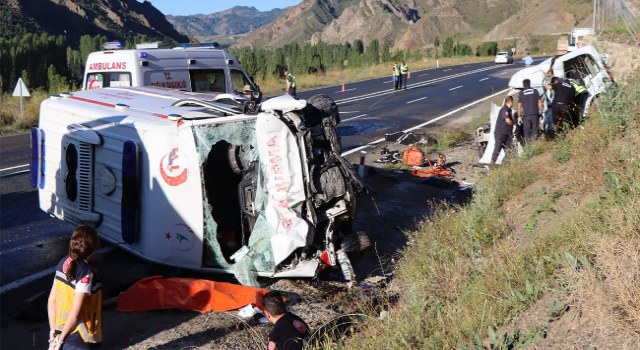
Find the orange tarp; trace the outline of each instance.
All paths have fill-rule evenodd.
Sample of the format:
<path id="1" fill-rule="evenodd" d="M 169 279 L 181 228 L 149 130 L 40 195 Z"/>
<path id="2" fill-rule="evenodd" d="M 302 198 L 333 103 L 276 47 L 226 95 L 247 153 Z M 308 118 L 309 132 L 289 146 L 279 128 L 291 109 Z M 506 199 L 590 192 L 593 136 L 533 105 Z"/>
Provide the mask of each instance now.
<path id="1" fill-rule="evenodd" d="M 117 311 L 144 311 L 176 308 L 197 311 L 201 313 L 216 311 L 227 311 L 241 308 L 251 303 L 262 310 L 262 298 L 268 291 L 263 289 L 207 280 L 186 278 L 171 278 L 165 279 L 161 276 L 153 276 L 138 281 L 119 297 Z"/>

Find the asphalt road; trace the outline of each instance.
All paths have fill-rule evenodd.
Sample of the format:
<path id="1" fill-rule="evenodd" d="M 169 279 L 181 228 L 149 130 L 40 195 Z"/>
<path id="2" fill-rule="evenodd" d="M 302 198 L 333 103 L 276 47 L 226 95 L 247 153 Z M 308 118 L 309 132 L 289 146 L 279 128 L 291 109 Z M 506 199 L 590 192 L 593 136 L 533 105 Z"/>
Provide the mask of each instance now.
<path id="1" fill-rule="evenodd" d="M 512 74 L 523 68 L 522 64 L 496 66 L 492 63 L 478 63 L 411 72 L 407 90 L 394 91 L 390 77 L 347 84 L 345 92 L 341 92 L 342 85 L 298 93 L 299 98 L 308 98 L 318 93 L 327 94 L 339 104 L 342 120 L 337 132 L 343 137 L 343 147 L 345 151 L 354 150 L 385 135 L 424 123 L 506 88 Z M 0 295 L 14 289 L 11 295 L 27 282 L 51 278 L 49 271 L 67 251 L 68 241 L 72 226 L 49 216 L 38 208 L 37 191 L 30 187 L 28 170 L 29 156 L 29 132 L 0 135 Z M 126 260 L 135 259 L 118 249 L 109 253 Z M 456 118 L 454 113 L 448 118 Z M 3 303 L 8 300 L 3 296 Z"/>

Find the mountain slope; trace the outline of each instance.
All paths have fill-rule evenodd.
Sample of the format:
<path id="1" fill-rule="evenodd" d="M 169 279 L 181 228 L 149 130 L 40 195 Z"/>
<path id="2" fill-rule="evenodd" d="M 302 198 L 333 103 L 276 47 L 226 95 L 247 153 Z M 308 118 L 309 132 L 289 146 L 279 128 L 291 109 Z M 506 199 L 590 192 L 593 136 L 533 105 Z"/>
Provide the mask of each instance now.
<path id="1" fill-rule="evenodd" d="M 44 32 L 55 35 L 66 35 L 69 42 L 78 42 L 81 35 L 104 35 L 110 40 L 123 40 L 130 39 L 138 35 L 146 35 L 149 40 L 162 40 L 184 42 L 189 42 L 188 37 L 176 31 L 161 12 L 151 5 L 150 1 L 139 2 L 135 0 L 4 0 L 1 16 L 9 18 L 0 18 L 3 23 L 0 36 L 7 37 L 26 32 Z"/>
<path id="2" fill-rule="evenodd" d="M 175 28 L 181 32 L 196 38 L 200 38 L 217 35 L 234 35 L 247 33 L 265 25 L 273 21 L 287 10 L 277 8 L 270 11 L 259 11 L 255 7 L 235 6 L 235 7 L 219 12 L 208 14 L 199 14 L 184 16 L 177 16 L 167 15 L 166 18 Z"/>
<path id="3" fill-rule="evenodd" d="M 330 44 L 349 42 L 359 39 L 367 43 L 374 38 L 388 42 L 395 48 L 412 49 L 431 45 L 436 37 L 442 39 L 447 36 L 456 35 L 465 39 L 478 39 L 489 32 L 496 31 L 503 34 L 509 31 L 509 35 L 514 36 L 522 35 L 527 33 L 520 24 L 527 20 L 527 29 L 547 34 L 565 27 L 570 28 L 576 23 L 582 22 L 590 12 L 590 0 L 545 0 L 532 2 L 523 0 L 325 0 L 307 0 L 291 8 L 274 21 L 246 36 L 236 46 L 262 47 L 275 48 L 293 42 L 303 43 L 308 42 L 315 43 L 321 40 Z M 550 26 L 546 17 L 558 19 L 556 26 Z M 503 30 L 500 26 L 507 22 L 515 24 Z M 535 14 L 545 14 L 531 18 Z"/>

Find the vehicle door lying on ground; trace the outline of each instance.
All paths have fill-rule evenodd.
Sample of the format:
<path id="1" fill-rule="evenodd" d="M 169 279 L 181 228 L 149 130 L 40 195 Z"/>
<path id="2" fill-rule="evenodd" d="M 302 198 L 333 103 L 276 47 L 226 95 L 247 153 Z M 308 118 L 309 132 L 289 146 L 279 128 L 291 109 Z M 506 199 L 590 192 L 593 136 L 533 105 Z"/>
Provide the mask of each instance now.
<path id="1" fill-rule="evenodd" d="M 341 144 L 335 128 L 340 121 L 337 105 L 326 95 L 317 95 L 305 101 L 283 96 L 262 103 L 232 96 L 195 94 L 148 87 L 91 90 L 51 97 L 42 103 L 39 128 L 32 129 L 32 185 L 39 188 L 40 209 L 72 224 L 89 223 L 96 227 L 102 238 L 148 260 L 172 266 L 235 274 L 240 283 L 256 286 L 256 276 L 275 277 L 314 277 L 323 269 L 339 265 L 350 284 L 356 279 L 350 262 L 368 253 L 373 246 L 365 232 L 353 232 L 357 195 L 363 192 L 371 198 L 370 189 L 341 155 Z"/>

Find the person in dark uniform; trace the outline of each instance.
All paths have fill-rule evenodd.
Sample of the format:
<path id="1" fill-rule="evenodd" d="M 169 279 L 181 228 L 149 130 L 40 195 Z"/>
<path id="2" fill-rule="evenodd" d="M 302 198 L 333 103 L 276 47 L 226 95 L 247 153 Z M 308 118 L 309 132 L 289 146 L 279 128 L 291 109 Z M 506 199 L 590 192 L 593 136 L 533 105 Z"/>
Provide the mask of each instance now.
<path id="1" fill-rule="evenodd" d="M 502 149 L 508 150 L 506 149 L 512 147 L 512 140 L 513 136 L 512 133 L 514 124 L 512 113 L 513 97 L 508 95 L 505 99 L 505 103 L 499 112 L 494 131 L 495 145 L 491 160 L 491 164 L 495 164 Z"/>
<path id="2" fill-rule="evenodd" d="M 531 84 L 529 79 L 525 79 L 523 82 L 524 89 L 519 93 L 517 112 L 523 127 L 524 137 L 525 143 L 533 139 L 537 139 L 539 127 L 541 112 L 543 109 L 542 101 L 540 95 L 536 89 L 531 88 Z"/>
<path id="3" fill-rule="evenodd" d="M 282 295 L 278 291 L 273 291 L 266 294 L 262 300 L 265 315 L 271 324 L 275 325 L 269 336 L 268 350 L 301 350 L 310 336 L 309 326 L 299 317 L 287 311 Z"/>
<path id="4" fill-rule="evenodd" d="M 554 98 L 552 107 L 554 123 L 557 131 L 566 124 L 570 123 L 571 119 L 569 113 L 569 108 L 575 93 L 575 90 L 568 80 L 566 82 L 562 79 L 554 76 L 551 83 L 546 86 L 546 88 L 554 91 Z"/>

